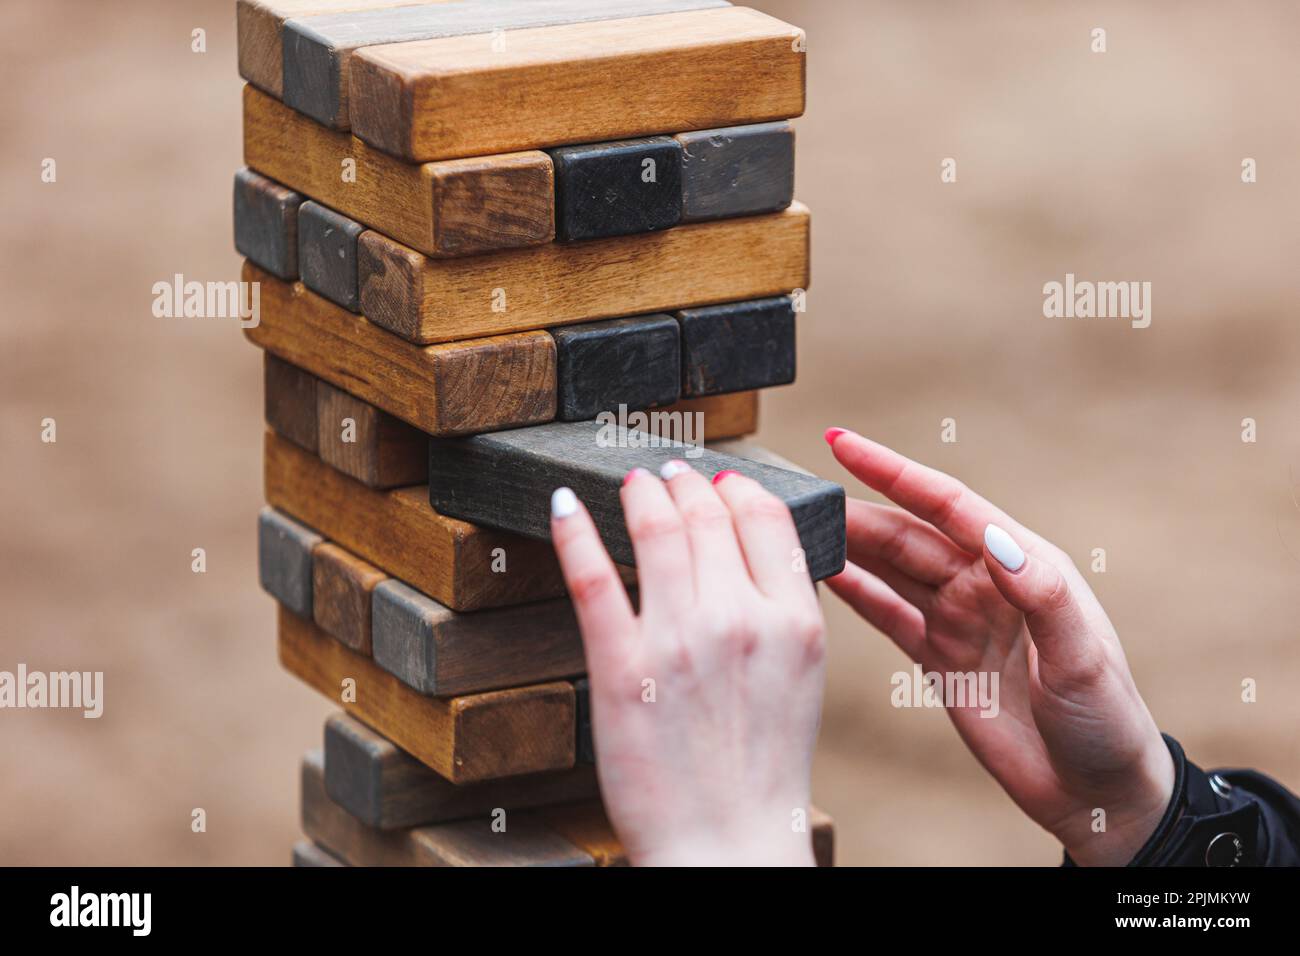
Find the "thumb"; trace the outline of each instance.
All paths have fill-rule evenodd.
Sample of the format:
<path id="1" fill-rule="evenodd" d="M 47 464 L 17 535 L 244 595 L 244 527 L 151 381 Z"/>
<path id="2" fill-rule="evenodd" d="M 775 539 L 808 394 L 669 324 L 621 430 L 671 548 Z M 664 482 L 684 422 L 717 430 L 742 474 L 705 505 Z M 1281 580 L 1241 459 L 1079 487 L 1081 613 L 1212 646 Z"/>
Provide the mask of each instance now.
<path id="1" fill-rule="evenodd" d="M 1028 555 L 1005 530 L 995 524 L 987 524 L 984 536 L 984 560 L 993 582 L 1005 599 L 1024 614 L 1027 626 L 1042 660 L 1068 673 L 1088 672 L 1090 662 L 1095 659 L 1094 646 L 1085 614 L 1068 580 L 1057 567 L 1039 557 Z"/>

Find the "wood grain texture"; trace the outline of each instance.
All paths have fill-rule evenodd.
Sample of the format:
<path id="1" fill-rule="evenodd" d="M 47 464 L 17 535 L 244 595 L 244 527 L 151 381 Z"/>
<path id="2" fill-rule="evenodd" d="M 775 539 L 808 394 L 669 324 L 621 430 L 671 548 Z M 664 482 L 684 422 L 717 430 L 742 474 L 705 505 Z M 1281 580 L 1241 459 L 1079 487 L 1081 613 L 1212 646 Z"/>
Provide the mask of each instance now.
<path id="1" fill-rule="evenodd" d="M 313 551 L 313 619 L 320 628 L 359 654 L 370 656 L 372 652 L 372 599 L 375 588 L 388 579 L 384 572 L 334 544 L 326 541 Z"/>
<path id="2" fill-rule="evenodd" d="M 324 733 L 325 787 L 329 797 L 366 825 L 385 830 L 487 816 L 496 807 L 511 810 L 596 799 L 600 793 L 593 768 L 581 767 L 555 773 L 535 774 L 459 786 L 448 782 L 379 734 L 345 714 L 335 714 L 327 720 Z"/>
<path id="3" fill-rule="evenodd" d="M 702 428 L 694 433 L 702 432 L 706 442 L 740 437 L 753 434 L 758 430 L 759 418 L 759 393 L 754 391 L 682 400 L 662 410 L 668 413 L 702 415 Z M 652 426 L 649 430 L 657 435 L 661 431 Z"/>
<path id="4" fill-rule="evenodd" d="M 509 32 L 499 50 L 477 37 L 453 37 L 369 47 L 351 57 L 350 122 L 357 136 L 387 151 L 412 160 L 440 159 L 530 148 L 594 142 L 792 118 L 803 113 L 805 64 L 797 29 L 752 9 L 728 7 Z"/>
<path id="5" fill-rule="evenodd" d="M 313 553 L 323 542 L 322 536 L 309 527 L 267 506 L 260 511 L 258 523 L 258 560 L 260 584 L 265 591 L 298 615 L 311 618 L 313 611 Z"/>
<path id="6" fill-rule="evenodd" d="M 357 238 L 365 227 L 351 219 L 308 199 L 298 209 L 298 259 L 300 276 L 304 284 L 314 292 L 354 312 L 360 312 L 357 266 Z"/>
<path id="7" fill-rule="evenodd" d="M 427 483 L 427 436 L 424 432 L 325 382 L 319 382 L 316 395 L 316 410 L 318 454 L 326 463 L 372 488 L 383 489 Z"/>
<path id="8" fill-rule="evenodd" d="M 594 740 L 592 730 L 589 681 L 584 677 L 574 681 L 576 726 L 575 762 L 580 765 L 595 764 Z"/>
<path id="9" fill-rule="evenodd" d="M 246 261 L 243 271 L 243 281 L 260 283 L 260 323 L 244 330 L 250 342 L 431 435 L 465 434 L 552 420 L 555 414 L 556 376 L 554 341 L 544 332 L 527 332 L 423 347 L 412 345 L 306 289 L 301 283 L 285 283 Z"/>
<path id="10" fill-rule="evenodd" d="M 529 811 L 506 811 L 504 831 L 496 832 L 489 817 L 408 829 L 386 831 L 367 826 L 329 798 L 324 785 L 323 759 L 319 749 L 306 754 L 301 766 L 302 828 L 306 835 L 352 866 L 593 866 L 592 858 L 546 825 Z"/>
<path id="11" fill-rule="evenodd" d="M 318 381 L 314 376 L 268 353 L 264 353 L 264 416 L 266 424 L 282 436 L 314 454 L 318 451 L 316 396 Z"/>
<path id="12" fill-rule="evenodd" d="M 672 227 L 682 219 L 682 146 L 672 137 L 662 136 L 555 148 L 550 151 L 555 174 L 557 238 L 563 242 L 644 233 Z"/>
<path id="13" fill-rule="evenodd" d="M 284 40 L 283 95 L 285 102 L 321 123 L 341 130 L 350 124 L 350 66 L 353 52 L 362 47 L 460 35 L 484 34 L 527 27 L 638 15 L 716 5 L 720 0 L 602 0 L 598 5 L 586 0 L 463 0 L 445 7 L 431 5 L 402 10 L 379 10 L 299 19 L 286 23 Z M 479 36 L 474 40 L 483 47 L 494 47 L 493 37 Z"/>
<path id="14" fill-rule="evenodd" d="M 727 439 L 716 442 L 709 442 L 708 447 L 720 453 L 759 462 L 777 467 L 812 475 L 811 471 L 795 463 L 766 447 L 754 441 L 745 439 Z"/>
<path id="15" fill-rule="evenodd" d="M 794 131 L 788 121 L 681 133 L 674 138 L 682 147 L 682 222 L 691 222 L 775 212 L 789 206 L 794 196 Z"/>
<path id="16" fill-rule="evenodd" d="M 459 784 L 532 773 L 570 769 L 574 764 L 574 698 L 571 684 L 557 682 L 447 699 L 425 697 L 321 631 L 315 624 L 279 606 L 279 657 L 283 668 L 453 783 Z M 341 699 L 345 680 L 355 681 L 355 701 Z"/>
<path id="17" fill-rule="evenodd" d="M 301 840 L 294 844 L 291 860 L 291 865 L 296 868 L 327 868 L 344 867 L 348 865 L 328 851 L 309 840 Z"/>
<path id="18" fill-rule="evenodd" d="M 238 171 L 234 178 L 233 208 L 235 248 L 242 254 L 281 279 L 292 280 L 298 278 L 298 209 L 305 197 L 268 177 L 246 168 Z"/>
<path id="19" fill-rule="evenodd" d="M 342 474 L 296 446 L 268 432 L 264 445 L 265 497 L 268 503 L 316 529 L 329 539 L 453 609 L 467 611 L 563 596 L 566 592 L 553 550 L 549 544 L 481 528 L 437 514 L 430 506 L 426 485 L 389 491 L 375 491 Z"/>
<path id="20" fill-rule="evenodd" d="M 236 11 L 239 74 L 246 80 L 278 98 L 282 95 L 283 48 L 282 25 L 289 18 L 381 7 L 411 5 L 429 0 L 238 0 Z"/>
<path id="21" fill-rule="evenodd" d="M 373 610 L 374 662 L 422 694 L 442 697 L 542 682 L 585 672 L 582 640 L 570 601 L 566 598 L 459 614 L 399 581 L 389 579 L 375 590 Z"/>
<path id="22" fill-rule="evenodd" d="M 416 165 L 389 156 L 348 135 L 328 130 L 248 85 L 244 91 L 244 154 L 247 165 L 358 221 L 432 257 L 455 256 L 548 243 L 554 238 L 554 186 L 552 162 L 545 152 L 532 151 Z M 349 166 L 355 171 L 351 182 L 343 177 Z"/>
<path id="23" fill-rule="evenodd" d="M 591 856 L 598 867 L 628 866 L 629 862 L 626 854 L 606 815 L 603 804 L 598 800 L 576 804 L 548 807 L 537 811 L 539 817 L 545 824 Z"/>
<path id="24" fill-rule="evenodd" d="M 555 488 L 568 485 L 586 505 L 614 561 L 630 565 L 635 563 L 618 494 L 625 476 L 635 466 L 657 473 L 669 459 L 681 458 L 707 478 L 729 469 L 753 478 L 788 505 L 798 531 L 809 575 L 816 581 L 841 571 L 845 561 L 845 495 L 840 485 L 802 474 L 665 441 L 655 442 L 661 447 L 630 447 L 646 437 L 609 423 L 577 422 L 544 425 L 453 440 L 430 441 L 430 501 L 438 512 L 540 539 L 550 535 L 549 498 Z"/>
<path id="25" fill-rule="evenodd" d="M 793 301 L 789 295 L 680 311 L 676 314 L 681 327 L 682 393 L 686 398 L 773 387 L 794 382 L 796 369 L 796 325 Z"/>
<path id="26" fill-rule="evenodd" d="M 361 301 L 365 317 L 411 342 L 426 344 L 777 295 L 808 287 L 810 218 L 807 208 L 797 202 L 781 213 L 682 226 L 657 233 L 547 245 L 464 259 L 432 259 L 378 232 L 364 232 L 359 240 Z"/>
<path id="27" fill-rule="evenodd" d="M 616 410 L 621 404 L 632 410 L 670 404 L 678 400 L 682 382 L 680 327 L 671 315 L 651 315 L 564 326 L 549 330 L 556 344 L 557 366 L 557 419 L 569 421 L 592 419 L 601 411 Z"/>

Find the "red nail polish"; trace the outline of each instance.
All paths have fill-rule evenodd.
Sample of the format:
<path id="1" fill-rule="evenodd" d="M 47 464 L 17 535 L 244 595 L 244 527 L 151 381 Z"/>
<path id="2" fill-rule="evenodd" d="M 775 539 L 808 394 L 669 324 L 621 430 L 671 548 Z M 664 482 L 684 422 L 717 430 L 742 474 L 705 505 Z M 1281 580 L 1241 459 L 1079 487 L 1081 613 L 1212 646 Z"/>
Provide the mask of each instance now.
<path id="1" fill-rule="evenodd" d="M 717 485 L 725 478 L 729 476 L 738 474 L 738 472 L 734 470 L 722 470 L 715 474 L 712 479 L 712 484 Z"/>
<path id="2" fill-rule="evenodd" d="M 639 467 L 631 470 L 626 474 L 621 485 L 625 486 L 636 476 L 647 473 L 645 469 Z"/>
<path id="3" fill-rule="evenodd" d="M 824 438 L 827 443 L 833 447 L 836 439 L 849 430 L 838 427 L 832 427 L 827 429 L 824 434 Z"/>

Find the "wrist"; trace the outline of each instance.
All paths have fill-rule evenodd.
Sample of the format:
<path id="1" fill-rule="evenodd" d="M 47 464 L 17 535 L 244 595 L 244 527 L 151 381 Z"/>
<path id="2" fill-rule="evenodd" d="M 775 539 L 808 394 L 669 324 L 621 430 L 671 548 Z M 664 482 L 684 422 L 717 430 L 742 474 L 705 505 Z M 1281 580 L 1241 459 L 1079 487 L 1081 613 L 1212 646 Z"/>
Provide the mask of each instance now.
<path id="1" fill-rule="evenodd" d="M 1176 774 L 1173 760 L 1163 739 L 1158 736 L 1130 774 L 1119 798 L 1111 801 L 1098 799 L 1096 808 L 1087 811 L 1087 826 L 1076 826 L 1069 838 L 1062 836 L 1062 842 L 1071 859 L 1079 866 L 1126 866 L 1132 861 L 1155 832 L 1164 818 L 1173 795 Z M 1106 810 L 1104 830 L 1096 827 L 1096 809 Z"/>

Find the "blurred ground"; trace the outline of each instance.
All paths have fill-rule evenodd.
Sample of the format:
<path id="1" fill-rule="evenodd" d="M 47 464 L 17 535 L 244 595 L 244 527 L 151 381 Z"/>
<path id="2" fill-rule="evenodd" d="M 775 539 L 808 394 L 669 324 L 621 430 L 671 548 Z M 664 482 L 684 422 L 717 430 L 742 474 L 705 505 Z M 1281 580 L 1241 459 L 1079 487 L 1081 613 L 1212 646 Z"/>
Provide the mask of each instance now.
<path id="1" fill-rule="evenodd" d="M 754 4 L 809 31 L 809 112 L 799 124 L 799 197 L 814 209 L 814 286 L 802 328 L 799 383 L 766 399 L 763 441 L 805 465 L 836 476 L 819 434 L 830 423 L 853 427 L 962 478 L 1086 563 L 1093 548 L 1106 548 L 1109 570 L 1091 580 L 1122 634 L 1138 683 L 1156 717 L 1201 764 L 1254 764 L 1300 789 L 1300 657 L 1296 643 L 1300 555 L 1300 362 L 1297 80 L 1300 9 L 1286 1 L 1252 4 L 1247 17 L 1210 2 L 1090 3 L 772 2 Z M 260 358 L 230 321 L 152 318 L 150 286 L 177 273 L 202 281 L 236 277 L 228 195 L 241 150 L 232 3 L 9 1 L 2 49 L 5 78 L 0 386 L 4 531 L 0 538 L 0 668 L 105 670 L 107 714 L 97 722 L 51 710 L 0 712 L 0 863 L 285 863 L 296 832 L 297 758 L 318 741 L 328 705 L 276 668 L 271 603 L 256 587 L 254 521 L 260 501 Z M 813 792 L 836 819 L 843 864 L 1054 864 L 1058 852 L 967 756 L 942 714 L 889 707 L 889 678 L 903 657 L 829 598 L 832 672 Z M 1043 319 L 1041 286 L 1070 272 L 1087 279 L 1152 281 L 1154 322 L 1143 331 L 1118 321 Z M 58 444 L 38 441 L 42 418 L 58 420 Z M 1242 158 L 1258 160 L 1259 183 L 1240 183 Z M 1108 53 L 1089 52 L 1089 31 L 1107 29 Z M 207 548 L 208 573 L 190 573 L 192 548 Z M 939 163 L 955 157 L 959 181 L 941 185 Z M 58 183 L 40 183 L 42 158 L 57 159 Z M 1240 703 L 1241 680 L 1258 680 L 1258 703 Z M 207 54 L 189 52 L 194 27 L 207 29 Z M 958 443 L 940 443 L 940 421 L 956 419 Z M 1258 443 L 1240 442 L 1244 417 L 1258 420 Z M 194 807 L 207 810 L 208 833 L 190 833 Z"/>

